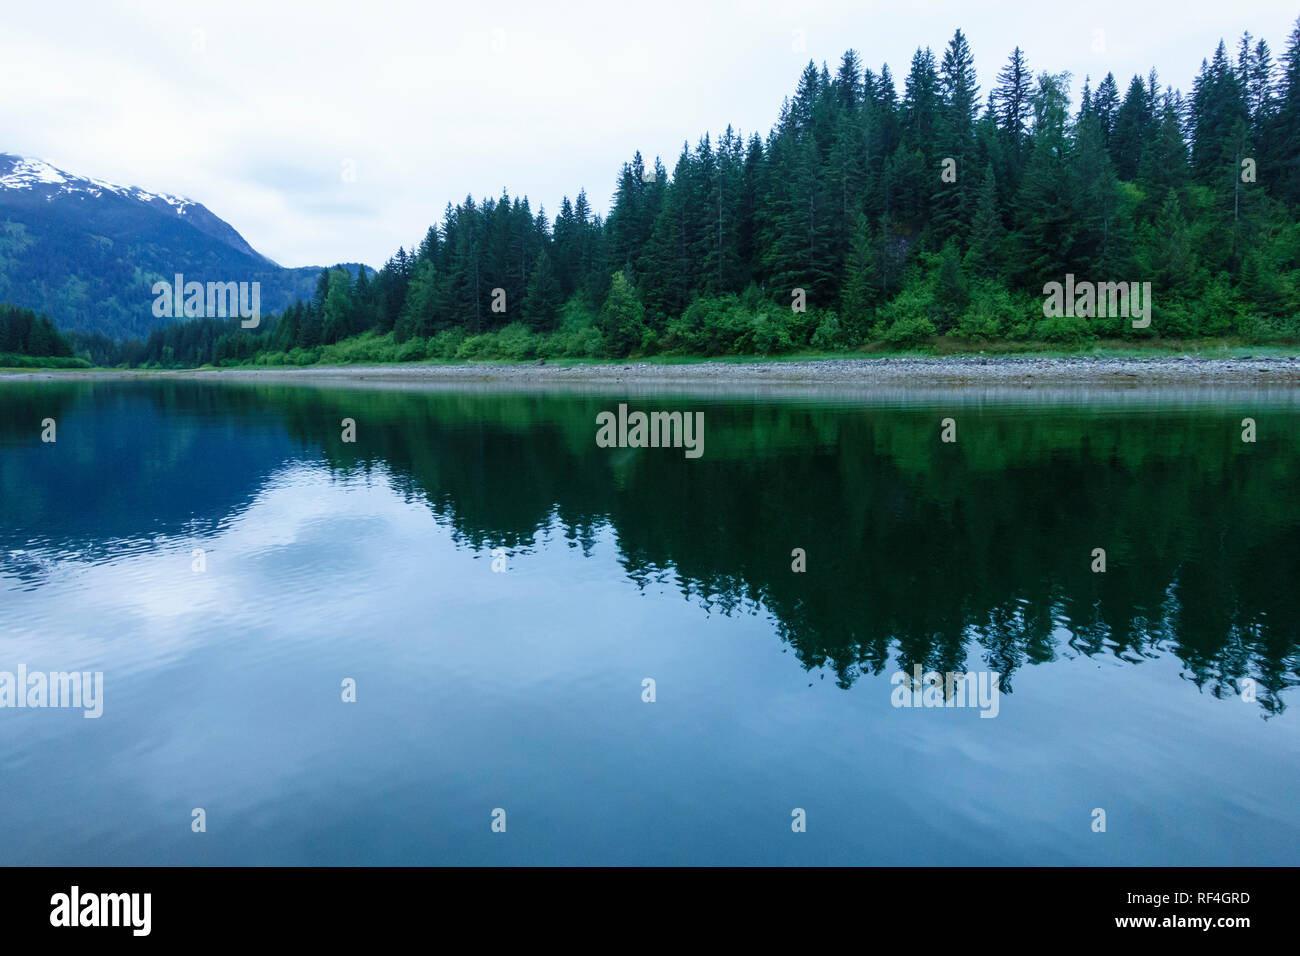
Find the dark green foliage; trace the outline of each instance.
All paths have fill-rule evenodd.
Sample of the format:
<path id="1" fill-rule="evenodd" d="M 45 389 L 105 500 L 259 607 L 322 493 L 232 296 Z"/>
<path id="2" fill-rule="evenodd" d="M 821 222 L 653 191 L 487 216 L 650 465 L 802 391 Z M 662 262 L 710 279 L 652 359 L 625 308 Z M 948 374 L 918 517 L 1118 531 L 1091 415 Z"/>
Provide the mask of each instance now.
<path id="1" fill-rule="evenodd" d="M 71 357 L 73 353 L 70 343 L 57 329 L 46 315 L 12 305 L 0 304 L 0 354 L 19 355 L 38 357 Z"/>
<path id="2" fill-rule="evenodd" d="M 562 291 L 553 269 L 546 251 L 542 250 L 535 263 L 522 306 L 524 320 L 534 331 L 549 332 L 555 327 L 563 301 Z"/>
<path id="3" fill-rule="evenodd" d="M 924 48 L 913 55 L 900 98 L 889 68 L 866 69 L 851 49 L 834 72 L 809 62 L 766 138 L 733 130 L 683 146 L 672 172 L 636 153 L 619 171 L 608 221 L 595 214 L 583 190 L 553 218 L 508 195 L 450 206 L 412 254 L 401 249 L 376 275 L 329 269 L 316 280 L 316 294 L 250 331 L 219 321 L 185 323 L 113 352 L 101 342 L 79 338 L 77 350 L 96 361 L 167 364 L 244 361 L 305 363 L 334 357 L 390 355 L 396 360 L 736 352 L 766 354 L 809 348 L 924 345 L 937 335 L 1077 342 L 1132 333 L 1116 320 L 1043 322 L 1042 286 L 1072 273 L 1081 280 L 1152 283 L 1154 335 L 1227 335 L 1252 340 L 1300 337 L 1300 23 L 1277 64 L 1267 44 L 1243 35 L 1234 63 L 1223 43 L 1202 67 L 1190 97 L 1161 85 L 1156 72 L 1130 78 L 1123 96 L 1113 74 L 1085 83 L 1075 111 L 1067 74 L 1031 74 L 1023 50 L 1014 49 L 981 110 L 973 53 L 959 30 L 939 58 Z M 802 289 L 808 310 L 792 312 L 792 292 Z"/>
<path id="4" fill-rule="evenodd" d="M 612 278 L 609 292 L 600 310 L 599 327 L 603 336 L 607 353 L 615 358 L 625 356 L 639 346 L 644 329 L 645 308 L 622 272 L 616 272 Z"/>

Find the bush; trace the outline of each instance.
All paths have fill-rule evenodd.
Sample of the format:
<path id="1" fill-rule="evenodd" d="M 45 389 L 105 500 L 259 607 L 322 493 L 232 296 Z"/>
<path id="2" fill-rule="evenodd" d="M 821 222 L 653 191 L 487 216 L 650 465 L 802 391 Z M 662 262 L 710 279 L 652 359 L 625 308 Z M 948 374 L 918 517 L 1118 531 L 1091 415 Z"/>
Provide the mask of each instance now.
<path id="1" fill-rule="evenodd" d="M 932 291 L 924 285 L 912 285 L 878 310 L 880 320 L 872 332 L 890 345 L 896 347 L 908 347 L 921 344 L 937 334 L 936 320 L 939 309 Z"/>
<path id="2" fill-rule="evenodd" d="M 372 330 L 353 337 L 322 347 L 319 351 L 319 361 L 323 364 L 360 364 L 418 360 L 422 357 L 423 340 L 418 338 L 409 339 L 398 346 L 394 333 L 379 334 Z"/>
<path id="3" fill-rule="evenodd" d="M 699 336 L 707 355 L 741 354 L 752 354 L 755 350 L 755 316 L 741 305 L 735 295 L 711 300 L 711 307 L 707 309 Z"/>
<path id="4" fill-rule="evenodd" d="M 534 355 L 540 337 L 531 332 L 529 328 L 522 323 L 515 322 L 496 332 L 497 348 L 498 352 L 502 357 L 514 361 L 521 361 Z"/>
<path id="5" fill-rule="evenodd" d="M 780 312 L 770 315 L 767 310 L 755 315 L 753 341 L 756 354 L 767 355 L 791 351 L 794 346 L 789 330 Z"/>
<path id="6" fill-rule="evenodd" d="M 295 347 L 284 355 L 284 364 L 300 366 L 315 364 L 319 357 L 316 352 L 299 347 Z"/>
<path id="7" fill-rule="evenodd" d="M 413 337 L 397 347 L 394 360 L 400 362 L 410 362 L 424 360 L 427 346 L 426 340 L 418 337 Z"/>
<path id="8" fill-rule="evenodd" d="M 666 354 L 684 354 L 695 351 L 696 330 L 691 324 L 687 316 L 682 316 L 669 319 L 665 324 L 664 330 L 659 343 L 662 352 Z"/>
<path id="9" fill-rule="evenodd" d="M 491 358 L 497 354 L 497 346 L 495 334 L 487 333 L 472 336 L 465 338 L 457 350 L 456 358 L 460 359 Z"/>
<path id="10" fill-rule="evenodd" d="M 581 298 L 575 296 L 562 310 L 559 328 L 550 334 L 539 338 L 535 346 L 535 355 L 544 358 L 576 358 L 593 357 L 605 354 L 601 331 L 595 325 L 596 316 Z"/>
<path id="11" fill-rule="evenodd" d="M 973 293 L 970 303 L 958 320 L 957 328 L 952 333 L 954 337 L 966 339 L 993 340 L 1001 337 L 1019 320 L 1023 319 L 1023 307 L 1018 305 L 1006 288 L 995 282 L 979 286 Z"/>
<path id="12" fill-rule="evenodd" d="M 884 341 L 893 346 L 908 347 L 922 344 L 936 335 L 935 325 L 926 316 L 920 315 L 897 318 L 884 333 Z"/>
<path id="13" fill-rule="evenodd" d="M 564 333 L 556 332 L 543 337 L 537 346 L 536 353 L 540 358 L 551 359 L 564 357 L 569 354 L 567 350 L 567 344 L 568 336 Z"/>
<path id="14" fill-rule="evenodd" d="M 601 355 L 603 350 L 603 339 L 599 330 L 593 326 L 574 333 L 567 354 L 573 357 L 595 357 Z"/>
<path id="15" fill-rule="evenodd" d="M 1052 316 L 1045 317 L 1035 324 L 1033 330 L 1034 338 L 1046 342 L 1075 346 L 1080 345 L 1094 337 L 1095 333 L 1089 319 L 1076 316 Z"/>
<path id="16" fill-rule="evenodd" d="M 1243 337 L 1251 344 L 1278 343 L 1293 343 L 1300 342 L 1300 314 L 1282 318 L 1251 313 L 1243 317 L 1239 323 Z"/>
<path id="17" fill-rule="evenodd" d="M 816 309 L 798 313 L 789 308 L 788 304 L 782 305 L 778 303 L 778 307 L 786 318 L 787 326 L 790 336 L 795 348 L 803 348 L 810 344 L 811 338 L 820 323 L 820 314 Z"/>
<path id="18" fill-rule="evenodd" d="M 668 320 L 657 343 L 664 354 L 700 354 L 712 356 L 731 354 L 770 354 L 789 351 L 807 344 L 809 331 L 825 318 L 816 311 L 799 314 L 765 300 L 751 287 L 742 298 L 733 294 L 696 299 L 681 316 Z M 833 321 L 827 328 L 828 335 L 833 333 L 838 323 L 833 313 L 826 313 Z"/>
<path id="19" fill-rule="evenodd" d="M 1241 328 L 1242 304 L 1232 287 L 1229 277 L 1223 272 L 1205 290 L 1198 307 L 1199 319 L 1197 332 L 1201 335 L 1214 337 L 1226 335 Z"/>
<path id="20" fill-rule="evenodd" d="M 456 327 L 438 332 L 428 340 L 425 355 L 430 359 L 449 361 L 453 360 L 466 337 L 463 329 Z"/>
<path id="21" fill-rule="evenodd" d="M 561 308 L 558 322 L 557 331 L 571 331 L 593 327 L 597 324 L 597 313 L 581 294 L 576 294 Z"/>
<path id="22" fill-rule="evenodd" d="M 827 311 L 811 337 L 810 342 L 813 348 L 826 351 L 835 350 L 841 350 L 847 347 L 846 337 L 835 311 Z"/>
<path id="23" fill-rule="evenodd" d="M 44 356 L 40 357 L 11 353 L 0 353 L 0 368 L 13 368 L 36 369 L 44 368 L 63 369 L 71 369 L 92 368 L 91 363 L 79 357 L 57 356 Z"/>

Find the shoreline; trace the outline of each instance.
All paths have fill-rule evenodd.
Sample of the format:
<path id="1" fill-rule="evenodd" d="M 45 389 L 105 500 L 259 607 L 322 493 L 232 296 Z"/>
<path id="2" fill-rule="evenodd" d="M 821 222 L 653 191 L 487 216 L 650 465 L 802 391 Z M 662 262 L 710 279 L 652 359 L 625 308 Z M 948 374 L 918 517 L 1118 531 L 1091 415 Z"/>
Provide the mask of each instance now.
<path id="1" fill-rule="evenodd" d="M 183 370 L 0 370 L 0 383 L 40 381 L 176 381 L 335 385 L 379 384 L 403 387 L 620 387 L 715 388 L 723 386 L 777 391 L 813 387 L 838 391 L 878 390 L 883 388 L 1058 387 L 1125 389 L 1238 385 L 1300 387 L 1300 357 L 1203 358 L 1178 356 L 1148 358 L 980 356 L 748 361 L 744 362 L 709 361 L 675 364 L 639 362 L 565 365 L 507 364 L 264 367 L 254 368 Z"/>

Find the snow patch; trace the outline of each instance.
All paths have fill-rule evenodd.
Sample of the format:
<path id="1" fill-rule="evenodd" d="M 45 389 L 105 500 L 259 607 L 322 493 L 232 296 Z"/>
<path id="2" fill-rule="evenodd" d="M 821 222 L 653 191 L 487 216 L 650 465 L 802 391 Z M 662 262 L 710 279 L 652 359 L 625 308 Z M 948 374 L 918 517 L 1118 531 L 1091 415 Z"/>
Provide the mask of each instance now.
<path id="1" fill-rule="evenodd" d="M 187 209 L 196 203 L 187 199 L 167 194 L 155 194 L 137 187 L 120 185 L 97 179 L 72 176 L 41 160 L 16 156 L 12 168 L 0 178 L 0 189 L 34 189 L 38 186 L 57 186 L 46 198 L 52 201 L 57 195 L 83 193 L 98 198 L 105 192 L 147 203 L 160 200 L 173 209 L 179 215 L 184 215 Z"/>
<path id="2" fill-rule="evenodd" d="M 0 178 L 0 188 L 31 189 L 37 184 L 64 184 L 69 182 L 60 171 L 44 161 L 20 157 L 9 173 Z"/>

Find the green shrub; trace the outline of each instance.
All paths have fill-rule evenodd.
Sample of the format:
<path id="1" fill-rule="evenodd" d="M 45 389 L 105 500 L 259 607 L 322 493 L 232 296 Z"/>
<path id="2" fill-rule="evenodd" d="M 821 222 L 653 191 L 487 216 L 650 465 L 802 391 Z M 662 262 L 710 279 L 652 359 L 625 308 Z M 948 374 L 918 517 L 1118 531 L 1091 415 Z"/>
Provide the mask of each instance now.
<path id="1" fill-rule="evenodd" d="M 928 317 L 921 315 L 914 315 L 897 318 L 884 333 L 884 341 L 893 346 L 908 347 L 922 344 L 935 336 L 936 332 L 935 326 Z"/>
<path id="2" fill-rule="evenodd" d="M 517 322 L 508 325 L 496 333 L 498 354 L 502 357 L 514 361 L 521 361 L 534 355 L 540 337 L 536 335 L 526 326 L 522 323 Z"/>
<path id="3" fill-rule="evenodd" d="M 59 369 L 79 369 L 92 367 L 90 362 L 78 357 L 58 356 L 31 356 L 23 354 L 9 353 L 0 353 L 0 368 L 13 368 L 36 369 L 44 368 Z"/>
<path id="4" fill-rule="evenodd" d="M 574 333 L 568 354 L 572 357 L 596 357 L 603 354 L 603 338 L 599 330 L 593 326 Z"/>
<path id="5" fill-rule="evenodd" d="M 412 337 L 397 347 L 395 356 L 393 360 L 399 362 L 411 362 L 423 360 L 426 356 L 427 342 L 424 338 Z"/>
<path id="6" fill-rule="evenodd" d="M 1095 333 L 1089 319 L 1077 316 L 1052 316 L 1043 318 L 1034 325 L 1033 337 L 1041 341 L 1072 346 L 1080 345 L 1094 337 Z"/>
<path id="7" fill-rule="evenodd" d="M 909 347 L 921 344 L 937 334 L 936 322 L 941 311 L 932 291 L 926 284 L 913 284 L 876 311 L 880 319 L 872 333 L 890 345 L 896 347 Z"/>
<path id="8" fill-rule="evenodd" d="M 465 334 L 462 328 L 456 327 L 438 332 L 428 340 L 425 353 L 427 358 L 446 361 L 452 360 L 456 357 L 458 350 L 465 339 Z"/>
<path id="9" fill-rule="evenodd" d="M 847 343 L 845 333 L 841 326 L 836 311 L 827 311 L 811 337 L 810 342 L 813 348 L 826 351 L 835 350 L 841 350 L 847 347 Z"/>
<path id="10" fill-rule="evenodd" d="M 496 337 L 492 332 L 468 337 L 461 343 L 456 353 L 456 359 L 483 359 L 495 357 L 497 353 L 497 346 Z"/>
<path id="11" fill-rule="evenodd" d="M 666 323 L 659 343 L 661 351 L 667 354 L 685 354 L 695 351 L 696 331 L 687 315 L 669 319 Z"/>
<path id="12" fill-rule="evenodd" d="M 789 330 L 779 311 L 772 314 L 773 310 L 769 307 L 755 316 L 753 339 L 754 348 L 757 354 L 768 355 L 791 351 L 793 344 Z"/>
<path id="13" fill-rule="evenodd" d="M 1151 306 L 1151 326 L 1144 330 L 1132 328 L 1131 319 L 1121 320 L 1124 334 L 1130 336 L 1155 336 L 1178 338 L 1193 337 L 1199 324 L 1196 314 L 1179 298 L 1162 296 L 1155 293 Z"/>
<path id="14" fill-rule="evenodd" d="M 563 357 L 567 355 L 567 335 L 560 332 L 554 332 L 542 337 L 537 346 L 536 353 L 539 358 L 552 359 Z"/>
<path id="15" fill-rule="evenodd" d="M 712 356 L 731 354 L 770 354 L 787 351 L 806 345 L 811 331 L 826 318 L 815 310 L 808 313 L 794 313 L 783 307 L 765 300 L 751 287 L 742 298 L 733 294 L 697 299 L 678 317 L 667 322 L 658 343 L 661 351 L 667 354 L 700 354 Z M 831 334 L 838 324 L 833 313 L 827 313 L 834 321 L 826 330 Z"/>
<path id="16" fill-rule="evenodd" d="M 399 345 L 393 332 L 381 334 L 371 330 L 357 336 L 322 347 L 319 351 L 319 361 L 323 364 L 368 364 L 418 360 L 423 358 L 424 340 L 418 337 L 407 339 Z"/>
<path id="17" fill-rule="evenodd" d="M 285 354 L 284 360 L 284 364 L 300 366 L 313 364 L 317 361 L 318 357 L 316 352 L 304 349 L 300 347 L 296 347 Z"/>
<path id="18" fill-rule="evenodd" d="M 1242 317 L 1239 324 L 1243 338 L 1251 344 L 1280 343 L 1293 343 L 1300 342 L 1300 314 L 1284 317 L 1280 317 L 1251 313 Z"/>
<path id="19" fill-rule="evenodd" d="M 577 358 L 596 357 L 604 354 L 603 339 L 599 329 L 589 327 L 557 331 L 541 338 L 536 342 L 535 353 L 540 358 L 560 358 L 564 357 Z"/>
<path id="20" fill-rule="evenodd" d="M 593 327 L 597 324 L 597 313 L 581 295 L 575 295 L 561 308 L 558 322 L 557 331 L 571 331 Z"/>
<path id="21" fill-rule="evenodd" d="M 1023 319 L 1024 306 L 1017 302 L 1006 288 L 995 282 L 979 285 L 972 293 L 970 303 L 960 317 L 956 328 L 953 332 L 954 337 L 966 339 L 993 340 L 1000 338 L 1017 321 Z"/>
<path id="22" fill-rule="evenodd" d="M 1241 329 L 1242 303 L 1232 286 L 1231 281 L 1226 273 L 1220 273 L 1205 291 L 1197 307 L 1198 316 L 1197 333 L 1203 336 L 1222 336 Z"/>

